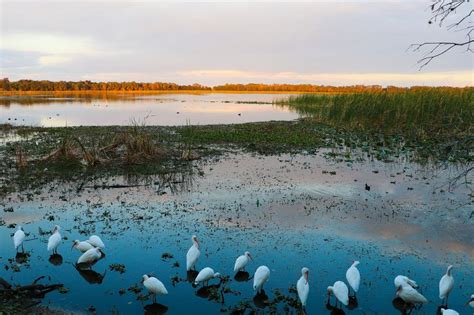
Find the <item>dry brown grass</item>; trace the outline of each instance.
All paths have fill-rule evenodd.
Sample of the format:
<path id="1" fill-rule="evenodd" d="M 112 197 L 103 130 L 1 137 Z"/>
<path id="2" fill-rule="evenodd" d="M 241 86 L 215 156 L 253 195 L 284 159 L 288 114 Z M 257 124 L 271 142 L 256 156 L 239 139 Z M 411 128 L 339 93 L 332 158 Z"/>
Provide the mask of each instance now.
<path id="1" fill-rule="evenodd" d="M 16 148 L 16 164 L 17 168 L 21 169 L 27 167 L 28 163 L 27 157 L 26 153 L 20 145 L 17 145 Z"/>

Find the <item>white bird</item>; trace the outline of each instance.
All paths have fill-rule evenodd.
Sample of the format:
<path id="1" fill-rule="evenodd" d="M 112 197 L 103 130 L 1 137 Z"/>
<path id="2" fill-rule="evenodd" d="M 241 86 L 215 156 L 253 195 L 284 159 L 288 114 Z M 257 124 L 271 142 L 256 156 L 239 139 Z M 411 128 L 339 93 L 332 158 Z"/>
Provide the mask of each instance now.
<path id="1" fill-rule="evenodd" d="M 252 260 L 252 256 L 251 256 L 250 252 L 246 251 L 245 253 L 237 258 L 235 262 L 234 268 L 234 272 L 237 272 L 243 270 L 250 260 Z"/>
<path id="2" fill-rule="evenodd" d="M 189 271 L 194 268 L 197 261 L 200 255 L 199 244 L 198 238 L 194 235 L 193 234 L 192 239 L 193 244 L 189 249 L 186 256 L 186 265 L 187 271 Z"/>
<path id="3" fill-rule="evenodd" d="M 308 281 L 309 275 L 309 269 L 305 267 L 304 266 L 301 270 L 302 275 L 297 282 L 297 285 L 296 285 L 299 298 L 304 309 L 305 305 L 306 307 L 306 303 L 309 293 L 309 285 Z"/>
<path id="4" fill-rule="evenodd" d="M 465 305 L 468 305 L 472 308 L 474 308 L 474 294 L 472 294 L 470 298 L 466 303 Z"/>
<path id="5" fill-rule="evenodd" d="M 212 278 L 220 277 L 220 275 L 219 273 L 215 273 L 213 269 L 209 267 L 205 267 L 199 272 L 195 279 L 194 284 L 196 285 L 202 282 L 207 284 L 209 280 L 214 279 Z"/>
<path id="6" fill-rule="evenodd" d="M 456 311 L 451 309 L 447 309 L 441 308 L 440 310 L 442 315 L 458 315 L 460 314 Z"/>
<path id="7" fill-rule="evenodd" d="M 346 272 L 346 278 L 349 284 L 352 288 L 354 292 L 354 294 L 358 292 L 360 284 L 360 273 L 356 266 L 358 266 L 360 262 L 358 261 L 354 261 L 352 265 L 350 266 Z"/>
<path id="8" fill-rule="evenodd" d="M 78 250 L 82 253 L 83 253 L 90 249 L 95 248 L 89 242 L 85 241 L 74 240 L 73 243 L 72 248 L 76 248 Z"/>
<path id="9" fill-rule="evenodd" d="M 423 304 L 428 303 L 428 300 L 421 294 L 415 289 L 408 285 L 402 285 L 397 288 L 397 290 L 396 295 L 401 298 L 404 302 L 412 304 Z"/>
<path id="10" fill-rule="evenodd" d="M 91 248 L 82 254 L 79 258 L 77 262 L 77 264 L 91 264 L 97 261 L 103 257 L 104 256 L 105 256 L 101 249 L 99 248 Z"/>
<path id="11" fill-rule="evenodd" d="M 452 275 L 451 276 L 451 271 L 453 267 L 454 266 L 450 265 L 447 268 L 446 274 L 441 277 L 439 284 L 439 298 L 445 301 L 445 305 L 447 305 L 447 301 L 450 293 L 452 290 L 454 286 L 454 279 Z"/>
<path id="12" fill-rule="evenodd" d="M 13 237 L 13 241 L 15 249 L 18 251 L 18 247 L 21 245 L 22 245 L 22 249 L 24 252 L 23 243 L 23 242 L 25 238 L 25 234 L 22 227 L 20 225 L 15 233 L 14 233 Z"/>
<path id="13" fill-rule="evenodd" d="M 257 291 L 257 293 L 261 293 L 263 286 L 268 280 L 270 275 L 270 271 L 268 267 L 263 265 L 257 268 L 255 273 L 254 276 L 253 289 Z"/>
<path id="14" fill-rule="evenodd" d="M 49 238 L 48 241 L 47 250 L 49 251 L 53 250 L 53 254 L 57 252 L 57 249 L 62 239 L 60 232 L 60 227 L 57 225 L 56 225 L 53 230 L 52 234 Z"/>
<path id="15" fill-rule="evenodd" d="M 167 289 L 161 281 L 154 277 L 150 277 L 147 275 L 143 275 L 143 279 L 142 281 L 147 290 L 154 295 L 153 300 L 156 301 L 156 295 L 167 295 L 168 293 Z"/>
<path id="16" fill-rule="evenodd" d="M 95 235 L 91 235 L 88 240 L 85 241 L 87 242 L 93 246 L 96 247 L 103 249 L 105 248 L 105 245 L 99 236 Z"/>
<path id="17" fill-rule="evenodd" d="M 347 286 L 344 282 L 340 281 L 336 281 L 333 286 L 329 286 L 327 289 L 328 297 L 330 297 L 332 293 L 336 298 L 336 307 L 337 305 L 337 300 L 338 300 L 343 304 L 347 306 L 349 302 L 349 290 Z"/>
<path id="18" fill-rule="evenodd" d="M 395 277 L 394 282 L 396 288 L 399 289 L 397 288 L 404 285 L 408 285 L 414 288 L 418 288 L 417 282 L 407 277 L 402 275 L 399 275 Z"/>

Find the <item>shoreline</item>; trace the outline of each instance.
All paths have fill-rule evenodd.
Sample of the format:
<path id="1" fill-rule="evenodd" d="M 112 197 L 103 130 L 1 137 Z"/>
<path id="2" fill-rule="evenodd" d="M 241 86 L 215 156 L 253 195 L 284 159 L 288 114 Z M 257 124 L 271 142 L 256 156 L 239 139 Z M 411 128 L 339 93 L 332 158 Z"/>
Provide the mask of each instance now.
<path id="1" fill-rule="evenodd" d="M 106 94 L 115 95 L 128 94 L 133 95 L 148 94 L 152 95 L 163 94 L 307 94 L 344 94 L 341 92 L 334 93 L 328 92 L 309 92 L 287 91 L 235 91 L 231 90 L 227 91 L 211 90 L 160 90 L 140 91 L 108 90 L 85 90 L 83 91 L 0 91 L 0 96 L 25 96 L 56 95 L 108 95 Z"/>

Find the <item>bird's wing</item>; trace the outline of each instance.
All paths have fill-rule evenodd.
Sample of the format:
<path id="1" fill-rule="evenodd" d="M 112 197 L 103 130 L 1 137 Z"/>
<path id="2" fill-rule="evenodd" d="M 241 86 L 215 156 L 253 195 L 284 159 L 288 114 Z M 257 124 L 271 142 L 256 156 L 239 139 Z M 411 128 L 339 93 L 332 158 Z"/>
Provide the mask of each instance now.
<path id="1" fill-rule="evenodd" d="M 439 295 L 440 299 L 442 299 L 446 297 L 446 296 L 451 290 L 453 286 L 453 284 L 452 277 L 450 277 L 446 275 L 444 275 L 441 279 L 439 283 Z"/>
<path id="2" fill-rule="evenodd" d="M 306 284 L 306 279 L 303 278 L 305 277 L 302 277 L 298 280 L 297 285 L 297 289 L 298 295 L 303 305 L 306 301 L 309 293 L 309 286 L 307 282 Z"/>
<path id="3" fill-rule="evenodd" d="M 163 283 L 159 280 L 157 278 L 157 287 L 161 295 L 162 294 L 168 294 L 168 292 L 166 288 Z"/>
<path id="4" fill-rule="evenodd" d="M 61 238 L 60 234 L 56 233 L 55 233 L 49 237 L 48 242 L 48 247 L 47 245 L 48 250 L 50 250 L 58 245 L 61 239 Z"/>
<path id="5" fill-rule="evenodd" d="M 357 268 L 353 267 L 351 267 L 347 270 L 346 274 L 346 278 L 351 287 L 353 288 L 355 292 L 357 292 L 359 288 L 360 284 L 360 274 Z"/>
<path id="6" fill-rule="evenodd" d="M 187 253 L 186 257 L 187 265 L 187 269 L 189 270 L 196 262 L 200 255 L 200 252 L 198 248 L 193 245 L 194 246 L 191 246 Z"/>
<path id="7" fill-rule="evenodd" d="M 237 271 L 243 268 L 245 264 L 245 256 L 240 256 L 236 259 L 234 267 L 234 271 Z"/>
<path id="8" fill-rule="evenodd" d="M 15 232 L 13 239 L 15 248 L 17 248 L 23 241 L 25 237 L 25 233 L 23 231 L 19 230 Z"/>

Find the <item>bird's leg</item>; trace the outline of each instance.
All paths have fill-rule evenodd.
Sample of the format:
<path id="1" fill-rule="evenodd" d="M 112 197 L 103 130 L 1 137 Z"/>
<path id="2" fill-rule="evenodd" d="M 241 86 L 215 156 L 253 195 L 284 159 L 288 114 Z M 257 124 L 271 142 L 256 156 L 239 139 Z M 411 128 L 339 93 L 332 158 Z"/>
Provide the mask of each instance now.
<path id="1" fill-rule="evenodd" d="M 156 303 L 156 294 L 154 294 L 153 297 L 153 303 Z"/>
<path id="2" fill-rule="evenodd" d="M 24 244 L 22 242 L 22 252 L 24 253 L 25 252 L 24 248 Z"/>

